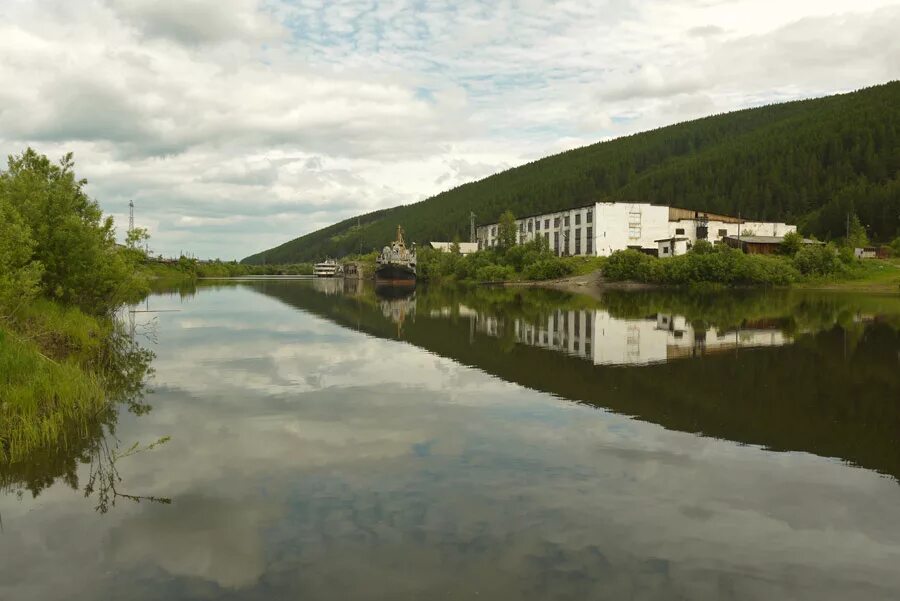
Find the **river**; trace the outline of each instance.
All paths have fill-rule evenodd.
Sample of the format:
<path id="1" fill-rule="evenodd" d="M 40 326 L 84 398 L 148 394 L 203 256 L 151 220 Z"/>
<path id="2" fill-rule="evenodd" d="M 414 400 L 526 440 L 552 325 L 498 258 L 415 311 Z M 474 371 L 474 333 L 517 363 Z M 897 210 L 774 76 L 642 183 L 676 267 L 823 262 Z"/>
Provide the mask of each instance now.
<path id="1" fill-rule="evenodd" d="M 136 341 L 156 354 L 142 403 L 125 404 L 99 434 L 72 432 L 72 451 L 48 455 L 0 476 L 0 600 L 363 599 L 897 599 L 900 587 L 900 298 L 802 291 L 682 292 L 611 292 L 598 300 L 545 290 L 422 288 L 411 294 L 375 290 L 359 281 L 250 279 L 209 283 L 156 293 L 128 314 Z"/>

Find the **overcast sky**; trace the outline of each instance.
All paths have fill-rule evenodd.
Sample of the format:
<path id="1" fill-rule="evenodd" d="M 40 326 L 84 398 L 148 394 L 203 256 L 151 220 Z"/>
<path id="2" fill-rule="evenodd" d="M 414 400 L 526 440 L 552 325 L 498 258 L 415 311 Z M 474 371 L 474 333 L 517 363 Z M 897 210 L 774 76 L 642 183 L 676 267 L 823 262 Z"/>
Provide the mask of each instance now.
<path id="1" fill-rule="evenodd" d="M 848 91 L 900 77 L 900 2 L 883 0 L 619 0 L 434 2 L 393 0 L 0 0 L 0 151 L 4 156 L 29 146 L 54 157 L 74 150 L 79 175 L 89 178 L 89 192 L 125 231 L 128 199 L 135 199 L 137 225 L 150 228 L 152 249 L 170 255 L 183 250 L 201 257 L 239 258 L 356 214 L 423 199 L 440 191 L 563 150 L 696 117 L 776 101 Z"/>

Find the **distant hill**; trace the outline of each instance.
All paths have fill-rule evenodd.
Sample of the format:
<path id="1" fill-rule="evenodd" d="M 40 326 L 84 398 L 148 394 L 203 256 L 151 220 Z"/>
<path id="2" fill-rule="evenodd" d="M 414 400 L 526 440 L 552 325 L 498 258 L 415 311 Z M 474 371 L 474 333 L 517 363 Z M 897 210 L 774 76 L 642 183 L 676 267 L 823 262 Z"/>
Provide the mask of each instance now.
<path id="1" fill-rule="evenodd" d="M 518 215 L 552 211 L 597 200 L 648 202 L 743 216 L 747 218 L 798 222 L 804 231 L 826 239 L 843 235 L 848 210 L 856 213 L 873 239 L 888 240 L 900 232 L 900 80 L 850 93 L 743 110 L 682 123 L 561 153 L 466 184 L 413 204 L 386 209 L 346 220 L 243 259 L 245 263 L 291 263 L 376 249 L 393 239 L 397 224 L 403 224 L 408 239 L 419 242 L 468 237 L 468 214 L 475 211 L 479 224 L 495 221 L 506 208 Z"/>

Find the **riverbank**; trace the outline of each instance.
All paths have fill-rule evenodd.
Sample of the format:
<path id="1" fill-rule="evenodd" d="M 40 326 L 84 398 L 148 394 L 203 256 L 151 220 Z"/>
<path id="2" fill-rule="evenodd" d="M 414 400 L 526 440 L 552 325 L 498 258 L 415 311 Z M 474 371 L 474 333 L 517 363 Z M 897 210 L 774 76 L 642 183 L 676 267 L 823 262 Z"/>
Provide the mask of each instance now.
<path id="1" fill-rule="evenodd" d="M 41 299 L 33 302 L 0 324 L 0 464 L 15 463 L 42 449 L 64 449 L 80 440 L 94 429 L 97 421 L 125 389 L 143 380 L 151 358 L 147 351 L 121 344 L 124 333 L 112 318 L 91 316 L 76 308 Z"/>
<path id="2" fill-rule="evenodd" d="M 900 294 L 900 258 L 859 261 L 851 270 L 840 275 L 828 277 L 814 277 L 803 281 L 776 287 L 812 290 L 823 290 L 865 292 L 881 294 Z M 576 294 L 584 294 L 598 298 L 607 290 L 661 290 L 679 288 L 676 284 L 651 283 L 632 280 L 611 280 L 605 277 L 601 268 L 589 272 L 560 278 L 538 281 L 514 280 L 490 283 L 510 287 L 534 287 L 554 289 Z"/>

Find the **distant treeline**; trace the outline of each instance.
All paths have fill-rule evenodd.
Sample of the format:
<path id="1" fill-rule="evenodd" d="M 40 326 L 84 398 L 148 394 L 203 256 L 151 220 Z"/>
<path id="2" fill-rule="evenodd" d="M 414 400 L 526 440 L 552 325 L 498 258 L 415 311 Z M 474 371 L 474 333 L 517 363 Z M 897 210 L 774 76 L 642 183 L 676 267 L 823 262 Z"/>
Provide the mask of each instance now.
<path id="1" fill-rule="evenodd" d="M 242 264 L 235 261 L 200 261 L 186 257 L 180 257 L 177 261 L 163 262 L 150 259 L 145 261 L 144 268 L 148 275 L 155 278 L 199 278 L 236 277 L 254 275 L 312 275 L 314 271 L 312 263 L 302 263 L 283 265 L 252 265 Z"/>
<path id="2" fill-rule="evenodd" d="M 848 94 L 761 107 L 700 119 L 565 152 L 461 186 L 415 204 L 378 211 L 329 226 L 243 260 L 247 264 L 309 262 L 325 256 L 343 256 L 359 249 L 380 248 L 393 238 L 397 224 L 403 224 L 409 239 L 420 242 L 468 237 L 469 213 L 474 212 L 479 223 L 495 222 L 506 209 L 519 216 L 599 201 L 648 202 L 742 216 L 746 218 L 798 222 L 804 232 L 827 240 L 844 235 L 848 213 L 857 215 L 872 240 L 887 241 L 900 232 L 900 82 L 892 82 Z"/>

